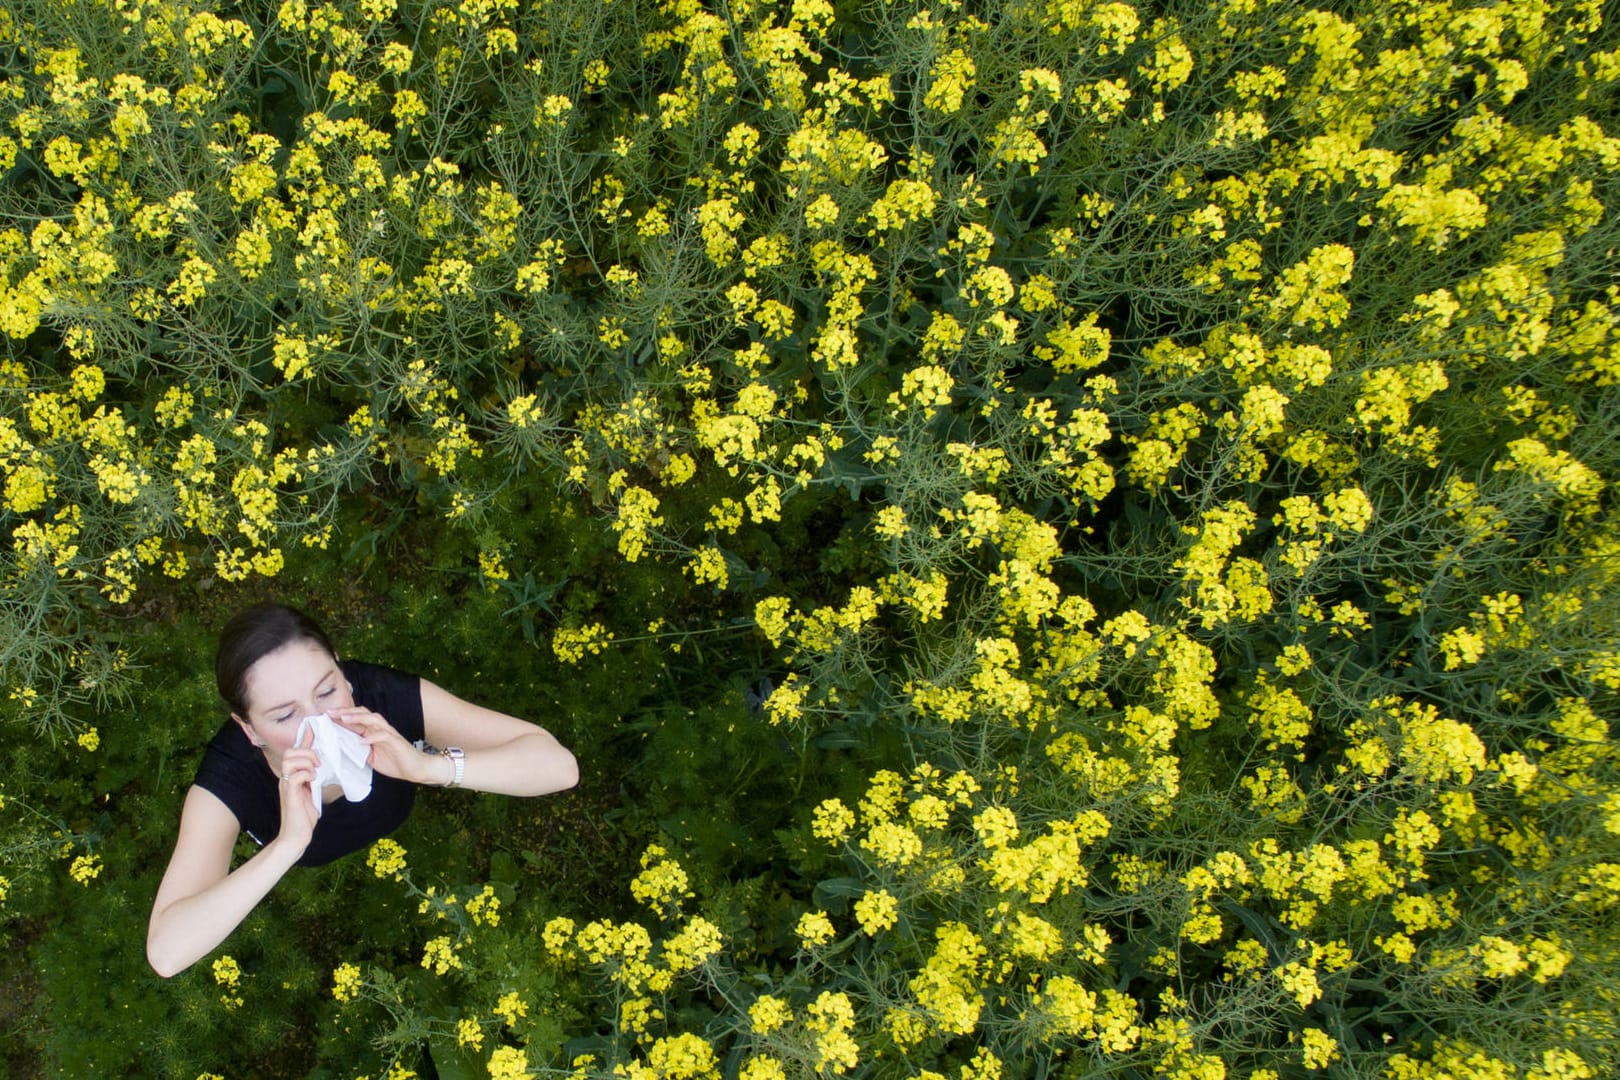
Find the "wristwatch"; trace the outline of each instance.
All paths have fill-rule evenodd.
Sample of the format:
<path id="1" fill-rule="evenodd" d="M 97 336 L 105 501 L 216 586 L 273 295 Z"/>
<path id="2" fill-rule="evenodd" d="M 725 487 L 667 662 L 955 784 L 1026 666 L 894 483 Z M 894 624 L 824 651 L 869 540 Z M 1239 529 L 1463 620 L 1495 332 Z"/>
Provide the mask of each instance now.
<path id="1" fill-rule="evenodd" d="M 464 773 L 464 751 L 459 747 L 446 747 L 440 750 L 440 754 L 450 759 L 453 764 L 453 777 L 444 787 L 458 787 L 462 784 Z"/>

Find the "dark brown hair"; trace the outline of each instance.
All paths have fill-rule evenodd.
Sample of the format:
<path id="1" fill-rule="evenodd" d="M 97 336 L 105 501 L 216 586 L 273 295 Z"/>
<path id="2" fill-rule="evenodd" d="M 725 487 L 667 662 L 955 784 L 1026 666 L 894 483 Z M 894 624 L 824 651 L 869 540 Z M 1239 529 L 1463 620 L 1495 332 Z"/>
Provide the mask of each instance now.
<path id="1" fill-rule="evenodd" d="M 336 655 L 328 637 L 316 622 L 303 612 L 283 604 L 263 603 L 241 611 L 228 622 L 221 632 L 216 655 L 216 684 L 221 697 L 236 715 L 246 717 L 245 684 L 247 672 L 260 658 L 292 642 L 306 640 L 315 643 L 332 655 Z"/>

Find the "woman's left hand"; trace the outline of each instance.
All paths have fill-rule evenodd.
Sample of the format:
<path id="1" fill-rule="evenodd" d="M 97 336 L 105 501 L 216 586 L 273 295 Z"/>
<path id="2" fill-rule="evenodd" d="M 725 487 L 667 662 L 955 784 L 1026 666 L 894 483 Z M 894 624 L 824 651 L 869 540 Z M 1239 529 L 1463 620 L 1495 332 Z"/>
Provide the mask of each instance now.
<path id="1" fill-rule="evenodd" d="M 330 714 L 335 721 L 360 735 L 370 748 L 369 763 L 374 770 L 388 776 L 419 784 L 437 782 L 429 773 L 433 759 L 404 738 L 382 715 L 361 706 L 330 710 Z"/>

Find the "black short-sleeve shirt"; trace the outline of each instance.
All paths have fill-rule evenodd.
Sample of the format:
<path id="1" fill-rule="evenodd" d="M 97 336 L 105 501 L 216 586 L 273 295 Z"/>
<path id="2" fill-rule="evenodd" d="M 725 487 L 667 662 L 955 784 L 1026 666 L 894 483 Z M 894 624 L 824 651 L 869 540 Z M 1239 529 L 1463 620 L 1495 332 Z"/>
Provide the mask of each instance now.
<path id="1" fill-rule="evenodd" d="M 277 836 L 280 826 L 279 781 L 261 751 L 250 743 L 244 730 L 233 720 L 227 720 L 207 747 L 193 783 L 216 795 L 235 815 L 242 829 L 261 846 Z M 408 816 L 414 803 L 416 784 L 374 772 L 371 793 L 358 803 L 342 798 L 326 805 L 298 866 L 318 866 L 361 848 L 397 829 Z M 353 700 L 383 716 L 409 743 L 425 737 L 419 678 L 382 665 L 342 660 L 340 668 L 353 687 Z"/>

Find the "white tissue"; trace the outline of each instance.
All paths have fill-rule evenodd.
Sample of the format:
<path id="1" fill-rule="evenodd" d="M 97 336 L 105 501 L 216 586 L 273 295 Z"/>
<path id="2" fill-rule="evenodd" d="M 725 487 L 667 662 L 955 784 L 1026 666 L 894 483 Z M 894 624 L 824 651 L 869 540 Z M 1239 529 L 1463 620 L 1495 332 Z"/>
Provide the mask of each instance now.
<path id="1" fill-rule="evenodd" d="M 320 816 L 324 808 L 323 790 L 326 785 L 334 783 L 341 785 L 344 797 L 353 802 L 361 801 L 371 793 L 373 768 L 368 761 L 371 749 L 360 735 L 334 721 L 327 713 L 306 717 L 301 721 L 295 740 L 295 747 L 304 748 L 306 733 L 310 736 L 309 747 L 315 751 L 320 763 L 311 786 L 315 812 Z"/>

